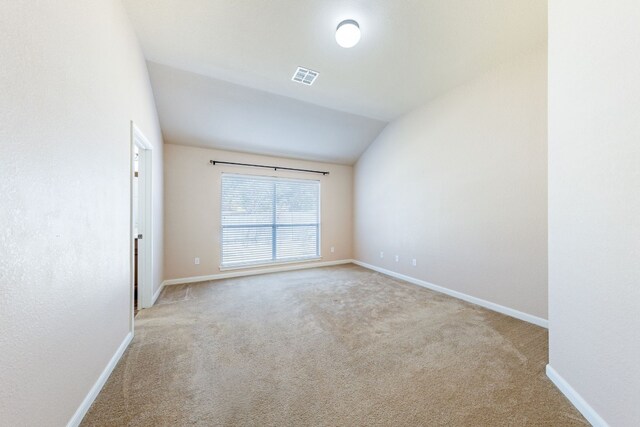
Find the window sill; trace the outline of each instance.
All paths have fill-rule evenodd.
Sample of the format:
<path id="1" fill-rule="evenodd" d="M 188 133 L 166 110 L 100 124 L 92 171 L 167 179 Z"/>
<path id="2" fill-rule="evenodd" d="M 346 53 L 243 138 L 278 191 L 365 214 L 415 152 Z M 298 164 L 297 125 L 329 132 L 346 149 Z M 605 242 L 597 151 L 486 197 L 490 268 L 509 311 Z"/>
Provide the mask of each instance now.
<path id="1" fill-rule="evenodd" d="M 322 260 L 321 256 L 317 257 L 303 258 L 287 261 L 280 261 L 264 263 L 250 264 L 242 264 L 230 266 L 219 266 L 219 271 L 227 271 L 236 270 L 257 268 L 262 267 L 266 267 L 286 265 L 293 264 L 298 264 Z"/>

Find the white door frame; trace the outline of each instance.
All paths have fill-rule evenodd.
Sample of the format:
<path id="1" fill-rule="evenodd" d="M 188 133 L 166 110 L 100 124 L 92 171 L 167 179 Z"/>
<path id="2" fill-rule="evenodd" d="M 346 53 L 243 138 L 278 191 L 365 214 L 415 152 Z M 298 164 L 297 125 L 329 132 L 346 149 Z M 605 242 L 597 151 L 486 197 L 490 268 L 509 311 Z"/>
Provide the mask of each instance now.
<path id="1" fill-rule="evenodd" d="M 133 204 L 134 164 L 135 148 L 138 147 L 138 233 L 142 234 L 142 239 L 138 241 L 138 308 L 147 308 L 153 306 L 153 285 L 152 234 L 152 146 L 141 131 L 132 121 L 131 126 L 131 195 L 130 199 L 131 209 L 130 215 L 131 221 L 130 233 L 131 263 L 131 318 L 133 323 L 134 285 L 134 265 L 135 261 L 134 254 L 134 208 Z"/>

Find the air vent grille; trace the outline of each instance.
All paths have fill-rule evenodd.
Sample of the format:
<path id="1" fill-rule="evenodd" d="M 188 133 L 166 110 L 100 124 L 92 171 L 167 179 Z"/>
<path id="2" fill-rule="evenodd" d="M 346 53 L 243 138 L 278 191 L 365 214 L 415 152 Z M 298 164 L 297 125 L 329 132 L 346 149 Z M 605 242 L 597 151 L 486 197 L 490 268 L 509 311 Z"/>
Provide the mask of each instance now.
<path id="1" fill-rule="evenodd" d="M 303 67 L 298 67 L 292 78 L 293 81 L 307 85 L 312 85 L 320 73 Z"/>

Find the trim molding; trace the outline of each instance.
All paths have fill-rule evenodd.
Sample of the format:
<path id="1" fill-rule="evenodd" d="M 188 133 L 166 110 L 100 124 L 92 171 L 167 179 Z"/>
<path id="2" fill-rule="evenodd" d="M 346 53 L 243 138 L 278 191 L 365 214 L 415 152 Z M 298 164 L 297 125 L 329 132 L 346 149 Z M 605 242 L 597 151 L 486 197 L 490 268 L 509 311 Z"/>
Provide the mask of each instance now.
<path id="1" fill-rule="evenodd" d="M 344 259 L 344 260 L 317 262 L 312 262 L 301 264 L 288 265 L 250 270 L 238 270 L 216 274 L 165 280 L 161 286 L 184 284 L 208 281 L 230 278 L 257 275 L 261 274 L 279 272 L 297 270 L 346 264 L 353 263 L 354 261 L 350 259 Z"/>
<path id="2" fill-rule="evenodd" d="M 595 427 L 609 427 L 608 423 L 589 405 L 586 401 L 550 364 L 546 364 L 546 375 L 582 415 Z"/>
<path id="3" fill-rule="evenodd" d="M 166 281 L 163 281 L 156 292 L 154 293 L 152 297 L 151 306 L 153 306 L 157 300 L 160 295 L 166 284 Z"/>
<path id="4" fill-rule="evenodd" d="M 68 423 L 66 427 L 78 427 L 89 409 L 101 390 L 133 338 L 133 333 L 129 332 L 109 362 L 76 411 Z"/>
<path id="5" fill-rule="evenodd" d="M 402 274 L 356 260 L 352 260 L 353 263 L 360 266 L 419 286 L 460 299 L 473 304 L 481 306 L 490 310 L 498 312 L 548 329 L 548 320 L 507 307 L 453 290 Z"/>

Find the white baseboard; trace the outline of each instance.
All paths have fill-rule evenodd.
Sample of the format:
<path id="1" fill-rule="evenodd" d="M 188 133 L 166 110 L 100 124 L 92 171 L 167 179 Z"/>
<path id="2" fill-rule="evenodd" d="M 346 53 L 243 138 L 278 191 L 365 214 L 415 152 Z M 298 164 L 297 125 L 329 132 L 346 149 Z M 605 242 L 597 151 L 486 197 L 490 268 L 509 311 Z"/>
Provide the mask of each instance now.
<path id="1" fill-rule="evenodd" d="M 352 263 L 354 261 L 350 259 L 346 259 L 344 260 L 317 262 L 312 262 L 301 264 L 286 265 L 274 267 L 270 267 L 258 269 L 238 270 L 210 275 L 189 277 L 183 278 L 165 280 L 162 285 L 174 285 L 200 282 L 255 275 L 278 272 L 297 270 L 346 264 Z"/>
<path id="2" fill-rule="evenodd" d="M 606 422 L 582 397 L 550 364 L 546 364 L 546 372 L 547 376 L 555 385 L 586 419 L 595 427 L 606 427 L 610 426 Z"/>
<path id="3" fill-rule="evenodd" d="M 353 263 L 368 269 L 376 271 L 389 276 L 409 282 L 428 289 L 454 297 L 512 317 L 546 328 L 548 328 L 548 320 L 529 314 L 507 307 L 453 290 L 402 274 L 356 260 L 353 260 Z"/>
<path id="4" fill-rule="evenodd" d="M 109 362 L 77 410 L 68 423 L 66 427 L 75 427 L 79 426 L 82 420 L 98 395 L 117 364 L 133 338 L 133 333 L 129 332 Z"/>
<path id="5" fill-rule="evenodd" d="M 166 284 L 166 281 L 163 281 L 156 292 L 153 294 L 151 303 L 151 307 L 154 305 L 161 293 L 163 289 Z"/>

